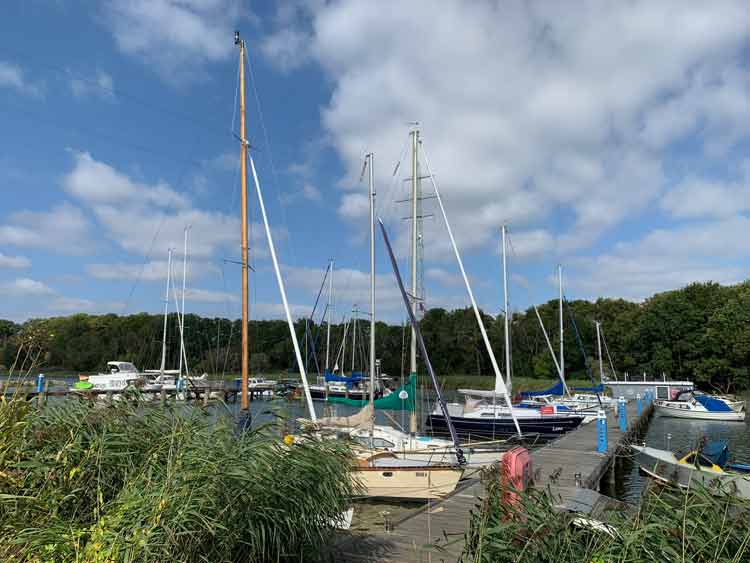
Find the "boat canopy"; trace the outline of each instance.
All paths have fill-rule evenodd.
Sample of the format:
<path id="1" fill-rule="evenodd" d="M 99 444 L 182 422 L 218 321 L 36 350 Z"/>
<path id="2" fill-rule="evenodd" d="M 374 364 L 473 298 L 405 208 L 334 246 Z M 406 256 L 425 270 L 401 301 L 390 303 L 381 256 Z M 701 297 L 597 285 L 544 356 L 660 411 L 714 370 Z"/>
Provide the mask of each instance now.
<path id="1" fill-rule="evenodd" d="M 374 405 L 375 409 L 386 410 L 402 410 L 411 412 L 415 412 L 416 402 L 416 375 L 413 374 L 409 376 L 409 381 L 389 394 L 374 401 Z M 328 402 L 339 404 L 344 404 L 357 407 L 361 407 L 368 404 L 369 400 L 357 400 L 339 397 L 329 397 Z"/>
<path id="2" fill-rule="evenodd" d="M 599 386 L 593 387 L 574 387 L 573 390 L 577 392 L 579 392 L 600 393 L 598 394 L 604 393 L 604 385 L 602 384 L 597 385 Z"/>
<path id="3" fill-rule="evenodd" d="M 694 399 L 703 406 L 710 412 L 732 412 L 731 407 L 721 400 L 712 397 L 707 395 L 694 395 Z"/>
<path id="4" fill-rule="evenodd" d="M 714 441 L 706 443 L 703 449 L 702 454 L 717 465 L 722 468 L 727 464 L 729 453 L 728 445 L 727 441 Z"/>
<path id="5" fill-rule="evenodd" d="M 541 391 L 525 391 L 520 393 L 521 397 L 526 398 L 539 396 L 546 395 L 560 395 L 560 396 L 564 394 L 564 390 L 562 382 L 559 381 L 549 389 Z"/>
<path id="6" fill-rule="evenodd" d="M 367 376 L 361 372 L 353 372 L 350 377 L 344 376 L 338 376 L 334 374 L 329 371 L 325 371 L 325 380 L 328 384 L 328 382 L 340 383 L 345 383 L 350 388 L 353 384 L 361 382 Z"/>

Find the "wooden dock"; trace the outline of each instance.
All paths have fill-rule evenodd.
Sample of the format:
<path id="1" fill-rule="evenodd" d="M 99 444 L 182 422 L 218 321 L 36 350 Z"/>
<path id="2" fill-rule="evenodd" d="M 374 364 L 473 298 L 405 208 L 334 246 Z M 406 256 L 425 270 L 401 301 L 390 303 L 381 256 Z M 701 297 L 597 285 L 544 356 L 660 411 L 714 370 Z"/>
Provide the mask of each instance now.
<path id="1" fill-rule="evenodd" d="M 30 385 L 10 389 L 2 389 L 3 395 L 7 398 L 15 396 L 22 397 L 28 400 L 35 399 L 42 405 L 51 397 L 64 397 L 90 399 L 94 399 L 99 397 L 112 399 L 116 394 L 131 397 L 140 394 L 151 398 L 155 401 L 175 400 L 176 390 L 131 388 L 120 391 L 93 389 L 81 390 L 64 387 L 45 388 L 42 392 L 24 388 Z M 206 403 L 214 399 L 220 399 L 227 403 L 235 401 L 239 395 L 239 390 L 233 385 L 228 385 L 222 382 L 211 382 L 204 385 L 189 385 L 180 392 L 190 401 Z M 274 390 L 271 386 L 257 387 L 248 390 L 248 396 L 251 401 L 261 397 L 268 391 Z"/>
<path id="2" fill-rule="evenodd" d="M 597 440 L 597 425 L 595 421 L 566 434 L 553 442 L 532 452 L 532 469 L 534 473 L 534 482 L 536 487 L 573 487 L 596 489 L 601 478 L 609 468 L 614 459 L 614 455 L 630 436 L 638 432 L 648 420 L 651 410 L 645 406 L 640 419 L 637 414 L 637 403 L 631 400 L 626 406 L 628 429 L 625 433 L 620 431 L 617 417 L 614 411 L 608 411 L 608 453 L 600 453 L 596 452 Z"/>
<path id="3" fill-rule="evenodd" d="M 432 502 L 414 514 L 393 524 L 390 532 L 367 533 L 351 532 L 341 533 L 330 548 L 329 557 L 332 562 L 429 562 L 433 563 L 458 561 L 464 547 L 464 535 L 469 526 L 472 512 L 477 510 L 486 489 L 479 479 L 470 479 L 461 483 L 454 493 L 442 500 Z M 627 510 L 626 504 L 596 492 L 598 482 L 612 464 L 616 452 L 636 433 L 643 429 L 651 413 L 645 406 L 642 415 L 638 418 L 636 401 L 627 404 L 628 430 L 624 433 L 619 430 L 618 419 L 614 411 L 608 411 L 608 453 L 597 453 L 597 433 L 596 420 L 532 452 L 532 468 L 536 486 L 547 487 L 558 500 L 558 506 L 567 510 L 575 510 L 597 517 L 609 510 Z"/>

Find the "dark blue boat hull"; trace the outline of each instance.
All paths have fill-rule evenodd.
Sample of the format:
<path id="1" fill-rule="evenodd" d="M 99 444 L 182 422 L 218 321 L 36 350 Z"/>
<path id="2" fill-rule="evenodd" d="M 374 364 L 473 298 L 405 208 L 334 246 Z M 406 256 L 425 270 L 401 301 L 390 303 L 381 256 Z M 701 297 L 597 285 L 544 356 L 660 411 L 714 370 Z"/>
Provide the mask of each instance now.
<path id="1" fill-rule="evenodd" d="M 513 420 L 509 417 L 482 419 L 452 416 L 451 420 L 458 434 L 464 437 L 472 437 L 492 438 L 512 436 L 518 434 Z M 581 424 L 583 417 L 579 416 L 570 416 L 544 415 L 532 420 L 518 420 L 522 435 L 534 435 L 548 439 L 554 438 L 576 428 Z M 427 429 L 436 434 L 447 433 L 448 429 L 444 415 L 430 414 L 426 420 Z"/>

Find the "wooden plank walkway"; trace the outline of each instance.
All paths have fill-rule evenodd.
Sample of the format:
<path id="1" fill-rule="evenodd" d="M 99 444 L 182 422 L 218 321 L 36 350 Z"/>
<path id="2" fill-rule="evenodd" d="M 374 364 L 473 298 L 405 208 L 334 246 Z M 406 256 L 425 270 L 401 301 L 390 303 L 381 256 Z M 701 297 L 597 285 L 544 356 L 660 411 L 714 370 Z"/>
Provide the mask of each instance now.
<path id="1" fill-rule="evenodd" d="M 636 432 L 648 419 L 651 410 L 645 407 L 640 420 L 637 415 L 637 403 L 631 400 L 626 406 L 628 429 L 626 433 L 620 432 L 617 414 L 612 410 L 608 410 L 607 416 L 608 430 L 608 450 L 606 454 L 597 452 L 597 422 L 593 421 L 532 452 L 532 469 L 534 473 L 534 482 L 536 487 L 554 486 L 596 489 L 599 481 L 611 464 L 615 453 L 625 442 L 627 437 Z"/>
<path id="2" fill-rule="evenodd" d="M 464 547 L 464 535 L 469 526 L 472 510 L 476 510 L 485 491 L 484 485 L 477 478 L 463 481 L 455 492 L 441 501 L 435 501 L 418 512 L 395 524 L 390 533 L 341 533 L 329 550 L 329 560 L 339 562 L 374 562 L 433 563 L 458 561 Z M 608 453 L 596 453 L 597 435 L 596 420 L 531 453 L 536 486 L 548 487 L 552 494 L 559 499 L 559 506 L 598 516 L 608 510 L 626 509 L 625 504 L 593 491 L 611 463 L 617 450 L 648 421 L 651 410 L 644 407 L 643 415 L 638 419 L 635 400 L 627 404 L 629 430 L 625 433 L 620 431 L 616 414 L 612 411 L 608 412 Z"/>

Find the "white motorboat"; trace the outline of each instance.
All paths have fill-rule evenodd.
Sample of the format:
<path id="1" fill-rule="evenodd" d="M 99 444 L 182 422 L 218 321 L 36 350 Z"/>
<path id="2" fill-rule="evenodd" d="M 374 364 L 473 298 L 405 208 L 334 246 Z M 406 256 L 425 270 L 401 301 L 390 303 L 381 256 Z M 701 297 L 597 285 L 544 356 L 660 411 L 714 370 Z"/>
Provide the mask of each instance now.
<path id="1" fill-rule="evenodd" d="M 700 483 L 709 488 L 735 494 L 741 498 L 750 498 L 750 464 L 728 463 L 728 450 L 724 442 L 714 442 L 706 445 L 701 451 L 693 450 L 678 458 L 673 452 L 650 447 L 630 445 L 633 449 L 641 454 L 642 460 L 640 470 L 658 481 L 674 484 L 684 488 L 689 488 L 691 484 Z"/>
<path id="2" fill-rule="evenodd" d="M 88 376 L 87 381 L 92 385 L 94 390 L 103 391 L 123 391 L 129 386 L 138 384 L 144 382 L 144 375 L 139 372 L 133 363 L 121 361 L 108 361 L 107 366 L 109 373 L 100 373 L 96 375 Z"/>
<path id="3" fill-rule="evenodd" d="M 655 400 L 654 405 L 655 413 L 662 416 L 690 419 L 725 421 L 733 421 L 740 422 L 745 420 L 745 410 L 736 410 L 727 400 L 700 393 L 690 393 L 685 400 Z"/>

